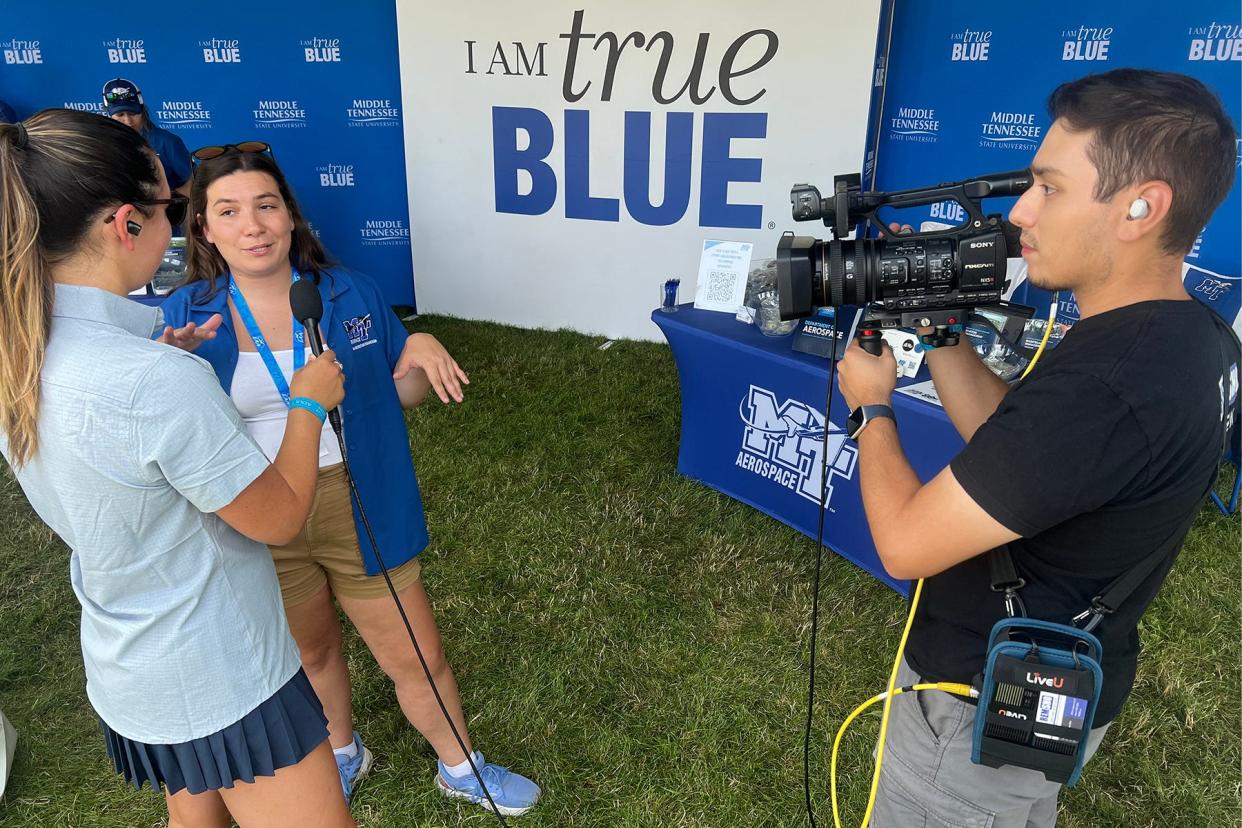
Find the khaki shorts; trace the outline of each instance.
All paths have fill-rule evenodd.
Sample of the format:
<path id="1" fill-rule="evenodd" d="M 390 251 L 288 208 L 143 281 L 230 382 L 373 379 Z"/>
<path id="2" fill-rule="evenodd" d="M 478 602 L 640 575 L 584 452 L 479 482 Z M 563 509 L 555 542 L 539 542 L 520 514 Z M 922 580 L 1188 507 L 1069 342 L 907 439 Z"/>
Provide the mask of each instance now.
<path id="1" fill-rule="evenodd" d="M 382 575 L 368 576 L 362 562 L 344 466 L 339 464 L 320 470 L 311 514 L 299 535 L 287 545 L 270 547 L 286 608 L 294 607 L 312 598 L 328 583 L 334 595 L 358 599 L 378 598 L 389 594 Z M 419 581 L 421 564 L 415 558 L 388 571 L 394 586 L 399 592 Z"/>

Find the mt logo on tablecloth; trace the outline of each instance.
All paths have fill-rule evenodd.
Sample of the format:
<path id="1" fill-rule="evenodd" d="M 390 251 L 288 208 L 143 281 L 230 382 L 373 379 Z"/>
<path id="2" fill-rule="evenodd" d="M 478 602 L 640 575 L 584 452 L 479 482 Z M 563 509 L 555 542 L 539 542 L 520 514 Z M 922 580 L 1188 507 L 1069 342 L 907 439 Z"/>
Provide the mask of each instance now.
<path id="1" fill-rule="evenodd" d="M 773 392 L 752 384 L 739 404 L 739 416 L 743 424 L 742 445 L 734 464 L 816 503 L 820 500 L 823 458 L 824 419 L 821 413 L 805 403 L 791 398 L 780 403 Z M 826 506 L 831 504 L 832 478 L 852 479 L 857 461 L 857 447 L 846 444 L 845 430 L 832 426 L 828 434 L 829 476 Z"/>

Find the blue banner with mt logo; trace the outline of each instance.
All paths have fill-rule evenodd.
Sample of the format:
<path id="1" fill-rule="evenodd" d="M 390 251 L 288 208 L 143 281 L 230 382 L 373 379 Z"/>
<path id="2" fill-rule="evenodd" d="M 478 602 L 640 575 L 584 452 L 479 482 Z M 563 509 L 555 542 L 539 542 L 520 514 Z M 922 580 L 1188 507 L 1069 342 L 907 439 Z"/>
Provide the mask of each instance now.
<path id="1" fill-rule="evenodd" d="M 42 108 L 65 107 L 100 112 L 102 84 L 115 77 L 129 78 L 141 89 L 153 123 L 177 134 L 191 151 L 205 145 L 260 140 L 270 143 L 309 222 L 335 259 L 376 279 L 391 304 L 414 304 L 394 0 L 369 0 L 346 4 L 323 0 L 272 0 L 260 4 L 222 0 L 200 14 L 187 7 L 137 0 L 120 7 L 80 0 L 66 2 L 25 4 L 19 13 L 0 14 L 0 96 L 23 118 Z"/>
<path id="2" fill-rule="evenodd" d="M 1028 166 L 1051 123 L 1046 111 L 1046 98 L 1058 84 L 1089 74 L 1128 66 L 1178 72 L 1196 77 L 1216 92 L 1237 129 L 1242 112 L 1242 19 L 1237 2 L 1164 3 L 1153 0 L 1103 0 L 1093 3 L 1052 0 L 1039 4 L 981 4 L 964 0 L 946 0 L 932 4 L 895 0 L 894 27 L 886 65 L 887 83 L 878 137 L 876 190 L 906 189 Z M 1242 182 L 1236 176 L 1232 191 L 1199 236 L 1185 260 L 1185 286 L 1190 293 L 1242 329 L 1242 248 L 1239 237 Z M 925 220 L 956 224 L 966 217 L 954 203 L 945 203 L 902 211 L 901 220 L 916 223 Z M 1014 298 L 1047 309 L 1049 296 L 1032 287 Z M 1007 214 L 1014 199 L 995 199 L 984 203 L 986 212 Z M 1076 304 L 1062 296 L 1062 314 L 1069 323 L 1076 319 Z"/>

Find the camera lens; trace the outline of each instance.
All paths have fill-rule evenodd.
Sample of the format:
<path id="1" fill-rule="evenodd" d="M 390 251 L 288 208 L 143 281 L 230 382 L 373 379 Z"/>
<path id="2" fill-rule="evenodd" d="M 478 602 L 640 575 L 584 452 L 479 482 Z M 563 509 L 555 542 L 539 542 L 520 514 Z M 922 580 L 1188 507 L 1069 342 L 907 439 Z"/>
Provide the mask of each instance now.
<path id="1" fill-rule="evenodd" d="M 882 242 L 875 240 L 820 241 L 811 237 L 799 237 L 786 233 L 779 241 L 777 255 L 777 285 L 782 319 L 790 319 L 810 315 L 816 307 L 865 304 L 877 297 L 873 285 L 879 272 L 879 259 Z"/>

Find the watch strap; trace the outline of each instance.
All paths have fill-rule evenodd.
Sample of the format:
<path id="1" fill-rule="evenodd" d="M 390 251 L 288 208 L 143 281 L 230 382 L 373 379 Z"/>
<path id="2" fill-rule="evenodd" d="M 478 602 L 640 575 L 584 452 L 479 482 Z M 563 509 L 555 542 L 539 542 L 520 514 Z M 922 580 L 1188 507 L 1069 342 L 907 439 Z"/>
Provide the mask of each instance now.
<path id="1" fill-rule="evenodd" d="M 872 405 L 864 405 L 857 408 L 850 414 L 848 423 L 847 432 L 849 438 L 856 439 L 857 435 L 873 420 L 879 418 L 889 418 L 896 422 L 895 411 L 888 404 L 874 404 Z"/>

